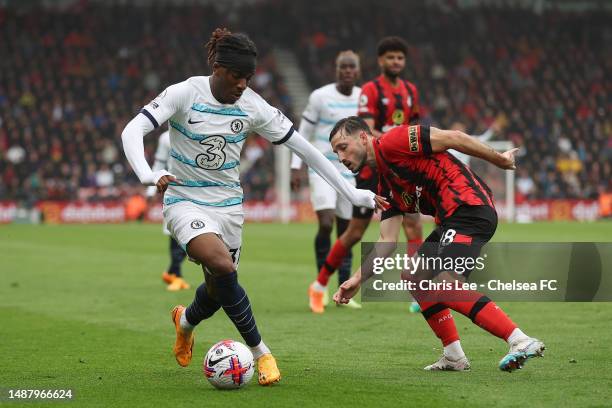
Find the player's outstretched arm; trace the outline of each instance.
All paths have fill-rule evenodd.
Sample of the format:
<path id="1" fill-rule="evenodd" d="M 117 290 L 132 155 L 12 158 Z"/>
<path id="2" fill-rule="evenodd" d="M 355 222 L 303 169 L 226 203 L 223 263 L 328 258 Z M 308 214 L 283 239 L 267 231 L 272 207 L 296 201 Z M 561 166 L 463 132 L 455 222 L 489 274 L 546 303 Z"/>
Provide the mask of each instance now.
<path id="1" fill-rule="evenodd" d="M 341 303 L 345 304 L 358 293 L 361 283 L 371 277 L 373 273 L 373 259 L 380 257 L 386 258 L 394 253 L 400 230 L 402 225 L 403 215 L 398 215 L 385 219 L 380 224 L 380 236 L 374 248 L 368 255 L 363 266 L 360 266 L 352 276 L 339 287 L 337 292 L 333 296 L 333 300 L 337 303 Z"/>
<path id="2" fill-rule="evenodd" d="M 516 168 L 514 156 L 518 148 L 515 148 L 501 154 L 491 147 L 485 144 L 476 138 L 456 130 L 443 130 L 432 127 L 430 129 L 430 140 L 432 152 L 441 152 L 450 149 L 454 149 L 468 155 L 483 159 L 503 169 L 513 170 Z"/>
<path id="3" fill-rule="evenodd" d="M 143 185 L 156 185 L 163 177 L 166 182 L 175 181 L 174 177 L 170 173 L 163 169 L 154 172 L 145 159 L 144 146 L 143 137 L 154 129 L 150 120 L 142 114 L 137 114 L 126 126 L 122 133 L 122 141 L 125 154 L 132 168 Z"/>
<path id="4" fill-rule="evenodd" d="M 357 189 L 349 183 L 344 178 L 325 156 L 321 153 L 302 137 L 298 132 L 294 132 L 285 144 L 288 148 L 301 157 L 304 162 L 313 170 L 316 172 L 337 191 L 351 201 L 352 204 L 359 207 L 374 208 L 382 208 L 379 203 L 385 202 L 382 196 L 375 200 L 376 195 L 370 191 L 366 190 Z"/>

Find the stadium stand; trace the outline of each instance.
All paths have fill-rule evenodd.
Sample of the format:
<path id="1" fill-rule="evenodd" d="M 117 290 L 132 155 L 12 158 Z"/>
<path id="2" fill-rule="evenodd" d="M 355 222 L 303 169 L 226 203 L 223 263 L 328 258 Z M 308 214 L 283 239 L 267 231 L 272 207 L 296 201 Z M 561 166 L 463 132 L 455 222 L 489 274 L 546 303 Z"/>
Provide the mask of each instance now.
<path id="1" fill-rule="evenodd" d="M 178 6 L 158 5 L 154 7 L 104 6 L 80 2 L 67 10 L 40 10 L 0 9 L 0 35 L 8 41 L 0 41 L 0 53 L 11 57 L 2 59 L 0 81 L 0 199 L 13 199 L 32 204 L 38 200 L 113 200 L 141 189 L 121 150 L 120 134 L 127 121 L 146 103 L 169 85 L 194 75 L 208 74 L 204 44 L 217 25 L 238 26 L 221 10 L 211 6 Z M 271 44 L 256 32 L 251 32 L 260 52 L 258 71 L 251 84 L 263 97 L 286 112 L 290 112 L 290 100 L 276 71 L 274 60 L 269 52 Z M 245 150 L 249 163 L 257 161 L 244 175 L 249 182 L 245 189 L 246 199 L 258 199 L 266 196 L 274 168 L 270 146 L 254 135 Z M 145 139 L 148 157 L 152 159 L 158 137 L 151 135 Z"/>
<path id="2" fill-rule="evenodd" d="M 401 2 L 385 0 L 360 2 L 360 7 L 349 7 L 346 1 L 322 2 L 298 0 L 281 4 L 276 0 L 225 5 L 160 5 L 140 7 L 79 2 L 65 10 L 0 9 L 1 54 L 9 56 L 0 62 L 0 199 L 31 203 L 43 199 L 69 199 L 96 200 L 115 199 L 139 187 L 122 154 L 119 136 L 124 125 L 138 109 L 166 86 L 195 74 L 207 73 L 203 45 L 214 27 L 222 25 L 251 34 L 260 49 L 259 70 L 251 85 L 272 104 L 290 113 L 291 101 L 269 50 L 277 44 L 296 51 L 313 88 L 333 80 L 333 58 L 339 49 L 354 48 L 363 55 L 364 79 L 377 75 L 375 48 L 377 40 L 388 34 L 401 35 L 411 44 L 405 77 L 416 83 L 422 95 L 423 122 L 444 127 L 461 121 L 472 134 L 484 131 L 496 116 L 503 115 L 506 125 L 503 136 L 524 147 L 517 176 L 517 199 L 578 198 L 597 199 L 600 194 L 612 191 L 612 122 L 609 115 L 611 55 L 609 46 L 612 36 L 608 14 L 597 11 L 573 12 L 545 10 L 539 16 L 532 10 L 517 8 L 457 8 L 450 2 L 413 2 L 407 7 Z M 245 191 L 247 199 L 272 199 L 273 155 L 270 146 L 254 138 L 245 148 Z M 157 137 L 147 137 L 147 155 L 152 156 Z"/>

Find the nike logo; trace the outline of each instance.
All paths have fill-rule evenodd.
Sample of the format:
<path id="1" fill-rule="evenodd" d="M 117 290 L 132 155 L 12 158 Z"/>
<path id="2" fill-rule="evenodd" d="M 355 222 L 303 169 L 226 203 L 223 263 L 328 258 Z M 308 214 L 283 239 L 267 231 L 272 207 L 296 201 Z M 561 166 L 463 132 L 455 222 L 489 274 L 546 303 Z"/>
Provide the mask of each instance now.
<path id="1" fill-rule="evenodd" d="M 189 118 L 188 123 L 191 124 L 195 124 L 205 122 L 203 121 L 192 121 L 191 118 Z"/>
<path id="2" fill-rule="evenodd" d="M 215 360 L 211 359 L 209 361 L 209 366 L 213 367 L 214 366 L 220 362 L 232 356 L 230 355 L 226 355 L 228 356 L 225 356 Z"/>

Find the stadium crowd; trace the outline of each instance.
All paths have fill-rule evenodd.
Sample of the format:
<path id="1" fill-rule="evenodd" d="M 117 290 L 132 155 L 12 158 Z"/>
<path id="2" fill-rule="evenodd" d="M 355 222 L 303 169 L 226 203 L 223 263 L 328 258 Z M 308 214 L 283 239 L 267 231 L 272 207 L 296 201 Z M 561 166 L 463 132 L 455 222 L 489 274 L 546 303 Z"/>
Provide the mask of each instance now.
<path id="1" fill-rule="evenodd" d="M 159 5 L 145 8 L 90 5 L 81 2 L 67 10 L 29 10 L 0 9 L 0 55 L 7 56 L 0 63 L 0 199 L 16 199 L 30 204 L 40 199 L 61 200 L 73 199 L 96 200 L 115 199 L 142 190 L 123 155 L 120 138 L 123 127 L 139 109 L 170 84 L 181 81 L 190 76 L 207 74 L 205 43 L 217 25 L 235 26 L 234 17 L 221 8 L 209 6 L 185 7 Z M 272 148 L 256 135 L 249 137 L 244 153 L 249 170 L 244 173 L 246 198 L 265 199 L 273 172 Z M 252 34 L 260 53 L 258 70 L 251 84 L 263 97 L 286 112 L 290 112 L 290 101 L 270 53 L 270 43 L 256 32 Z M 157 141 L 158 132 L 145 138 L 147 156 L 152 160 Z"/>
<path id="2" fill-rule="evenodd" d="M 270 51 L 273 44 L 292 48 L 298 55 L 313 88 L 334 80 L 333 60 L 338 50 L 352 48 L 361 54 L 365 81 L 379 74 L 374 51 L 379 38 L 389 34 L 402 35 L 410 45 L 405 78 L 415 83 L 421 94 L 422 122 L 446 128 L 459 121 L 474 135 L 483 131 L 497 118 L 505 123 L 501 137 L 523 147 L 517 179 L 518 198 L 595 198 L 601 192 L 612 191 L 612 121 L 609 115 L 611 82 L 605 73 L 611 70 L 609 14 L 597 12 L 574 13 L 551 11 L 535 14 L 532 10 L 482 8 L 452 9 L 415 2 L 408 7 L 393 0 L 365 1 L 358 7 L 348 7 L 348 2 L 269 1 L 190 6 L 156 5 L 152 7 L 102 6 L 80 2 L 65 11 L 0 9 L 0 54 L 6 57 L 0 63 L 0 198 L 33 202 L 40 199 L 109 199 L 139 187 L 125 160 L 120 147 L 120 131 L 137 110 L 168 85 L 207 71 L 203 46 L 214 26 L 225 26 L 249 33 L 260 49 L 259 68 L 251 85 L 272 104 L 290 114 L 291 101 Z M 273 194 L 273 153 L 269 145 L 255 136 L 248 141 L 244 152 L 246 199 L 270 199 Z M 152 157 L 157 137 L 146 138 L 147 156 Z"/>
<path id="3" fill-rule="evenodd" d="M 291 3 L 292 26 L 300 31 L 293 49 L 301 51 L 302 66 L 307 67 L 312 86 L 319 86 L 333 79 L 333 59 L 338 50 L 361 45 L 364 79 L 379 75 L 375 51 L 377 40 L 386 35 L 402 35 L 410 45 L 404 77 L 415 83 L 421 94 L 422 122 L 446 128 L 460 122 L 473 134 L 483 133 L 497 117 L 506 125 L 501 137 L 523 147 L 516 184 L 518 198 L 596 198 L 599 193 L 612 190 L 612 120 L 609 114 L 611 82 L 608 73 L 612 67 L 612 53 L 608 45 L 612 39 L 609 12 L 595 11 L 572 13 L 548 10 L 539 15 L 528 9 L 465 8 L 428 8 L 425 2 L 416 2 L 407 7 L 400 2 L 383 0 L 363 3 L 362 7 L 347 7 L 346 2 L 325 2 L 295 1 Z"/>

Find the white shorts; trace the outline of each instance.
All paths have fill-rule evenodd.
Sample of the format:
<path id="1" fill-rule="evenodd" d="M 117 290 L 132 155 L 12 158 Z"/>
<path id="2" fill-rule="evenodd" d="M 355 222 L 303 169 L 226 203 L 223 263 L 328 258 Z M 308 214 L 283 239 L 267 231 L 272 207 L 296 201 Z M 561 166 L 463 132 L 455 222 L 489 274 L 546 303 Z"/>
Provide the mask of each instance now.
<path id="1" fill-rule="evenodd" d="M 351 219 L 352 215 L 352 203 L 342 195 L 340 194 L 315 172 L 309 170 L 310 198 L 314 211 L 326 210 L 330 209 L 334 210 L 337 217 L 344 219 Z M 355 181 L 354 176 L 346 179 L 355 186 Z"/>
<path id="2" fill-rule="evenodd" d="M 241 246 L 242 234 L 242 228 L 244 220 L 244 213 L 240 205 L 230 212 L 221 212 L 209 207 L 198 205 L 188 201 L 184 201 L 169 205 L 165 205 L 163 210 L 164 222 L 169 231 L 182 248 L 186 251 L 187 245 L 193 238 L 206 233 L 213 233 L 219 236 L 228 248 L 236 269 L 238 266 Z"/>

